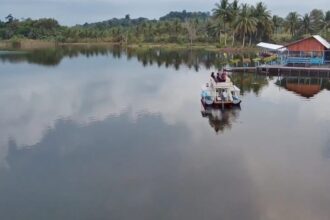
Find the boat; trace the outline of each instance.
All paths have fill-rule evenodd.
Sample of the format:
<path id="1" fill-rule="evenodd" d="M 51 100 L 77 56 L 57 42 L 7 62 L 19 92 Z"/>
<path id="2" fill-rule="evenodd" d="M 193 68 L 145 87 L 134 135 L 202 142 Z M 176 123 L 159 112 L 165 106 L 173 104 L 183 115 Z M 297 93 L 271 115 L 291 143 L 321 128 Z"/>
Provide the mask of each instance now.
<path id="1" fill-rule="evenodd" d="M 202 105 L 205 107 L 215 107 L 226 108 L 234 106 L 240 106 L 241 102 L 240 95 L 240 89 L 233 84 L 231 80 L 227 75 L 225 72 L 222 72 L 221 76 L 215 77 L 213 73 L 212 73 L 210 81 L 207 83 L 202 87 L 201 98 Z"/>

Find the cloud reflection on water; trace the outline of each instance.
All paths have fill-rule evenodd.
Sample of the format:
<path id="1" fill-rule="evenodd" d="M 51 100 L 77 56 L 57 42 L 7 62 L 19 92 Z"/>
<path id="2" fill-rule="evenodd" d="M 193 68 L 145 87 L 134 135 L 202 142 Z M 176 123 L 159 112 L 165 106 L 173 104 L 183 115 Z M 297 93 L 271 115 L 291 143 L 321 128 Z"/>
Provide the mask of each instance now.
<path id="1" fill-rule="evenodd" d="M 115 60 L 107 55 L 88 58 L 79 56 L 74 59 L 64 59 L 55 69 L 25 64 L 1 64 L 5 72 L 0 74 L 0 104 L 5 107 L 0 108 L 0 156 L 2 163 L 7 159 L 8 169 L 0 172 L 0 193 L 0 212 L 19 220 L 24 213 L 34 219 L 60 219 L 72 218 L 87 219 L 127 218 L 146 219 L 164 218 L 169 219 L 291 219 L 329 219 L 330 189 L 330 162 L 327 151 L 329 140 L 329 91 L 325 90 L 308 101 L 275 85 L 275 79 L 265 82 L 264 78 L 255 79 L 258 85 L 247 86 L 243 98 L 242 108 L 231 127 L 217 136 L 207 120 L 200 115 L 199 93 L 201 84 L 207 80 L 209 71 L 202 67 L 199 73 L 184 67 L 179 70 L 152 65 L 145 68 L 134 58 L 128 61 L 124 58 Z M 247 77 L 242 79 L 252 83 L 252 78 Z"/>

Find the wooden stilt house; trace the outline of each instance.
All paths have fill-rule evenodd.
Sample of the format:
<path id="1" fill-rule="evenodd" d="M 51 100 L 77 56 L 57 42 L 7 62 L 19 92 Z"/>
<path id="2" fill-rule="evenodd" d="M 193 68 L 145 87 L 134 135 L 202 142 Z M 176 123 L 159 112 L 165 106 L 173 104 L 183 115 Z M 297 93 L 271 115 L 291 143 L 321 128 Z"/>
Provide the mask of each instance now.
<path id="1" fill-rule="evenodd" d="M 286 62 L 288 64 L 297 64 L 316 65 L 320 65 L 330 63 L 330 44 L 325 39 L 318 35 L 315 35 L 292 43 L 285 46 L 286 49 L 287 47 Z"/>

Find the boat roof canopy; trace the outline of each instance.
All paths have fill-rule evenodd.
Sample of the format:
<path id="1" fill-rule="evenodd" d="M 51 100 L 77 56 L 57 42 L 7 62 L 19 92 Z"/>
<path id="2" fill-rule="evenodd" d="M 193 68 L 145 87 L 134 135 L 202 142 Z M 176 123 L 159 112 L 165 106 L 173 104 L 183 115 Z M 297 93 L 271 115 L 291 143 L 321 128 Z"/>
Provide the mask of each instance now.
<path id="1" fill-rule="evenodd" d="M 214 86 L 215 89 L 232 89 L 233 91 L 240 92 L 240 89 L 234 85 L 233 84 L 232 82 L 228 82 L 226 83 L 216 83 Z"/>
<path id="2" fill-rule="evenodd" d="M 283 45 L 279 45 L 270 43 L 260 42 L 261 43 L 257 44 L 258 47 L 271 51 L 278 51 L 282 52 L 286 50 L 286 49 Z"/>

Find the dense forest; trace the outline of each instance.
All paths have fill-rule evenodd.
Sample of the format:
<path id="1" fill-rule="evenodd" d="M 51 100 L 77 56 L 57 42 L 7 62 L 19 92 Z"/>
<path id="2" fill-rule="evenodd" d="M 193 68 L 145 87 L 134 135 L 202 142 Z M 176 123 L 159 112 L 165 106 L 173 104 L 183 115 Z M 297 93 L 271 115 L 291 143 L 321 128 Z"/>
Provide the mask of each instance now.
<path id="1" fill-rule="evenodd" d="M 172 12 L 158 19 L 137 18 L 133 20 L 128 14 L 123 18 L 114 18 L 106 21 L 93 23 L 87 23 L 70 27 L 60 25 L 55 19 L 45 18 L 36 20 L 30 19 L 18 19 L 10 14 L 0 21 L 0 40 L 7 40 L 32 39 L 50 40 L 58 42 L 110 42 L 124 44 L 157 43 L 170 43 L 183 44 L 208 43 L 217 45 L 217 47 L 251 46 L 260 41 L 268 41 L 276 43 L 285 43 L 306 36 L 313 34 L 319 34 L 330 40 L 330 10 L 326 11 L 318 9 L 314 9 L 307 13 L 302 15 L 294 11 L 288 13 L 287 17 L 274 16 L 264 3 L 260 2 L 255 5 L 244 4 L 240 4 L 238 0 L 231 1 L 227 0 L 221 0 L 218 4 L 217 2 L 211 12 Z"/>

